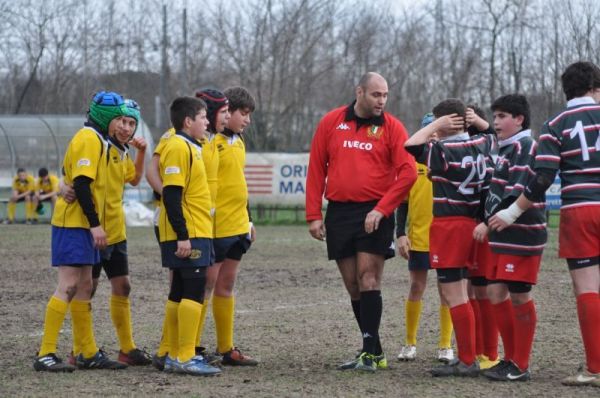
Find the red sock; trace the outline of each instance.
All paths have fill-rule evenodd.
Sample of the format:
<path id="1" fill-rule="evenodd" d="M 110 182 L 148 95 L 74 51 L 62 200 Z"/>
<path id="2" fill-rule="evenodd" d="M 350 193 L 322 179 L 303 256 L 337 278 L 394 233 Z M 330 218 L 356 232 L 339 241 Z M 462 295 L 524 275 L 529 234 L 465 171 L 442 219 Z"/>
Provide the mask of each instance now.
<path id="1" fill-rule="evenodd" d="M 492 305 L 494 310 L 494 315 L 499 332 L 503 342 L 504 352 L 504 360 L 509 361 L 513 359 L 514 347 L 514 311 L 511 300 L 508 299 L 500 303 Z"/>
<path id="2" fill-rule="evenodd" d="M 513 362 L 523 371 L 529 368 L 529 360 L 532 348 L 533 342 L 537 319 L 536 309 L 533 300 L 531 300 L 526 303 L 514 307 L 515 319 L 515 327 L 514 331 L 515 335 Z"/>
<path id="3" fill-rule="evenodd" d="M 460 361 L 467 365 L 471 365 L 475 360 L 475 318 L 473 310 L 469 302 L 450 308 L 451 317 L 455 332 L 456 342 L 457 340 L 458 355 Z"/>
<path id="4" fill-rule="evenodd" d="M 472 308 L 474 314 L 475 324 L 475 349 L 476 355 L 480 355 L 484 354 L 484 346 L 483 342 L 484 340 L 483 329 L 483 325 L 480 306 L 478 300 L 474 299 L 470 299 L 469 302 Z"/>
<path id="5" fill-rule="evenodd" d="M 586 362 L 589 373 L 600 373 L 600 344 L 597 342 L 600 335 L 600 295 L 597 293 L 585 293 L 577 296 L 577 309 L 581 332 L 586 355 Z"/>
<path id="6" fill-rule="evenodd" d="M 489 299 L 478 300 L 481 314 L 481 319 L 483 334 L 483 352 L 492 362 L 498 358 L 498 328 L 496 324 L 493 307 Z"/>

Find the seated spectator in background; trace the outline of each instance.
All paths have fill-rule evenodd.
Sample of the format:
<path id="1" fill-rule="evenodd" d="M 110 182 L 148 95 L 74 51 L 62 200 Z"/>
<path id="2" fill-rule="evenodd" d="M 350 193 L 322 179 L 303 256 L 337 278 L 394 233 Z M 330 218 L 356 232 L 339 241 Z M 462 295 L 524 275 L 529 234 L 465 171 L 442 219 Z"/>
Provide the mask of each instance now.
<path id="1" fill-rule="evenodd" d="M 48 169 L 43 167 L 38 170 L 38 179 L 36 182 L 34 194 L 32 198 L 32 203 L 31 208 L 35 211 L 32 211 L 33 221 L 37 223 L 38 215 L 44 214 L 43 206 L 43 202 L 50 202 L 52 210 L 53 212 L 59 190 L 59 180 L 57 176 L 49 174 Z"/>
<path id="2" fill-rule="evenodd" d="M 32 198 L 34 194 L 35 184 L 33 176 L 29 175 L 24 168 L 20 168 L 17 170 L 17 174 L 13 179 L 11 196 L 7 208 L 7 218 L 4 222 L 4 224 L 11 224 L 14 222 L 16 210 L 16 205 L 18 202 L 25 201 L 26 223 L 31 224 L 33 216 L 34 210 L 32 207 Z"/>

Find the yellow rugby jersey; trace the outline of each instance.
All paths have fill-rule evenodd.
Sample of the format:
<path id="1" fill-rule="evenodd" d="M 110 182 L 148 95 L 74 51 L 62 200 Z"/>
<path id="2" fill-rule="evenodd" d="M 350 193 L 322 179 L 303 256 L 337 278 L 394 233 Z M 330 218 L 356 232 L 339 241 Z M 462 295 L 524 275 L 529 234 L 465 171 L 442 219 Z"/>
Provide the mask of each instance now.
<path id="1" fill-rule="evenodd" d="M 211 200 L 202 153 L 202 147 L 190 138 L 177 133 L 165 139 L 164 145 L 160 150 L 160 176 L 164 186 L 178 186 L 183 188 L 182 197 L 182 209 L 190 239 L 195 238 L 213 238 L 213 232 L 212 219 L 210 214 Z M 159 234 L 161 242 L 177 240 L 177 236 L 170 223 L 166 211 L 160 211 L 159 220 Z"/>
<path id="2" fill-rule="evenodd" d="M 175 134 L 175 132 L 174 128 L 171 128 L 165 132 L 161 137 L 158 144 L 157 145 L 154 150 L 154 154 L 156 154 L 160 156 L 163 150 L 169 139 L 170 138 Z"/>
<path id="3" fill-rule="evenodd" d="M 90 127 L 84 127 L 77 132 L 71 140 L 68 146 L 63 160 L 64 182 L 71 186 L 76 177 L 85 176 L 93 180 L 90 186 L 95 207 L 99 220 L 103 223 L 107 174 L 107 143 L 100 133 Z M 69 204 L 60 196 L 56 204 L 51 223 L 57 227 L 80 228 L 90 228 L 89 222 L 85 216 L 78 201 Z"/>
<path id="4" fill-rule="evenodd" d="M 212 207 L 216 208 L 216 199 L 218 187 L 219 158 L 219 154 L 216 147 L 215 140 L 216 135 L 211 133 L 208 137 L 201 140 L 202 146 L 202 153 L 207 175 L 207 180 L 211 196 Z"/>
<path id="5" fill-rule="evenodd" d="M 46 194 L 53 192 L 59 192 L 59 180 L 57 176 L 50 174 L 49 173 L 47 182 L 41 178 L 37 178 L 36 191 Z"/>
<path id="6" fill-rule="evenodd" d="M 248 193 L 244 172 L 245 160 L 245 146 L 243 141 L 237 133 L 230 137 L 218 132 L 214 139 L 219 156 L 219 160 L 215 219 L 216 227 L 215 238 L 227 237 L 249 233 L 249 218 L 247 209 Z"/>
<path id="7" fill-rule="evenodd" d="M 36 183 L 35 185 L 34 177 L 28 174 L 25 181 L 21 181 L 17 176 L 14 177 L 12 185 L 12 189 L 16 191 L 20 194 L 30 191 L 34 191 L 35 187 Z"/>
<path id="8" fill-rule="evenodd" d="M 429 231 L 433 216 L 433 193 L 432 184 L 427 175 L 427 166 L 417 163 L 417 171 L 418 177 L 409 194 L 408 205 L 408 228 L 407 235 L 411 243 L 411 250 L 426 252 L 429 251 Z"/>
<path id="9" fill-rule="evenodd" d="M 107 241 L 109 245 L 126 240 L 126 232 L 125 217 L 123 207 L 123 197 L 125 184 L 131 181 L 135 178 L 135 166 L 127 150 L 122 150 L 111 143 L 108 148 L 107 183 L 105 201 L 105 216 L 102 225 L 107 235 Z"/>

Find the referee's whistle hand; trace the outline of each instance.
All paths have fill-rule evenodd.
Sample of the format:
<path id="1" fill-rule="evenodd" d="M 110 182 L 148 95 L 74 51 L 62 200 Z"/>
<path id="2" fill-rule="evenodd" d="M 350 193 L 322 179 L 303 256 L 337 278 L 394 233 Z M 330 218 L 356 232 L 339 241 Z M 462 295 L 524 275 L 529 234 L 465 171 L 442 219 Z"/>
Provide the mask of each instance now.
<path id="1" fill-rule="evenodd" d="M 314 220 L 309 223 L 309 232 L 311 236 L 315 239 L 322 241 L 325 240 L 326 230 L 325 232 L 325 227 L 322 220 Z"/>
<path id="2" fill-rule="evenodd" d="M 383 214 L 380 212 L 376 210 L 371 210 L 367 215 L 365 221 L 365 230 L 367 233 L 371 233 L 375 231 L 379 228 L 379 224 L 382 218 L 383 218 Z"/>

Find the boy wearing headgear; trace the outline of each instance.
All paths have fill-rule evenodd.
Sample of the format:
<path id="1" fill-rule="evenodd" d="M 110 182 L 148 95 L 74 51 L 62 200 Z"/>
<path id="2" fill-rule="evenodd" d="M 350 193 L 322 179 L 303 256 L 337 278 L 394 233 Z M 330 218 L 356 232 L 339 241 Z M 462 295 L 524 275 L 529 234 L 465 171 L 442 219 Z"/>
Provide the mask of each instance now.
<path id="1" fill-rule="evenodd" d="M 107 244 L 107 236 L 103 225 L 107 179 L 108 133 L 124 128 L 122 116 L 127 114 L 126 106 L 122 97 L 118 93 L 101 91 L 96 94 L 91 101 L 87 119 L 83 128 L 78 131 L 70 141 L 63 160 L 63 171 L 65 183 L 73 186 L 78 200 L 69 204 L 62 198 L 58 199 L 52 219 L 52 266 L 58 267 L 58 285 L 46 307 L 44 330 L 38 357 L 34 363 L 34 369 L 38 371 L 71 372 L 76 368 L 63 362 L 56 354 L 58 336 L 70 303 L 75 300 L 79 305 L 72 309 L 73 337 L 75 345 L 81 347 L 81 353 L 77 358 L 77 366 L 81 368 L 122 369 L 127 365 L 109 359 L 104 352 L 98 349 L 93 333 L 92 316 L 90 301 L 92 290 L 92 265 L 99 262 L 99 249 L 104 249 Z"/>
<path id="2" fill-rule="evenodd" d="M 123 121 L 121 129 L 109 131 L 108 140 L 107 188 L 105 198 L 105 215 L 103 224 L 107 235 L 107 247 L 100 251 L 100 262 L 93 265 L 92 272 L 93 284 L 92 297 L 95 292 L 99 282 L 100 275 L 103 268 L 111 284 L 110 312 L 112 321 L 118 336 L 120 348 L 118 360 L 129 365 L 149 365 L 151 361 L 150 357 L 145 351 L 138 349 L 133 341 L 129 295 L 131 288 L 129 280 L 125 217 L 123 210 L 123 202 L 124 186 L 127 182 L 133 186 L 137 186 L 143 174 L 146 143 L 143 137 L 133 137 L 141 119 L 139 106 L 134 100 L 126 99 L 126 115 L 122 117 Z M 73 356 L 69 358 L 71 365 L 75 362 L 74 357 L 80 353 L 81 347 L 73 346 Z M 129 144 L 137 150 L 135 165 L 129 153 Z M 70 304 L 72 313 L 81 304 L 75 301 Z"/>

